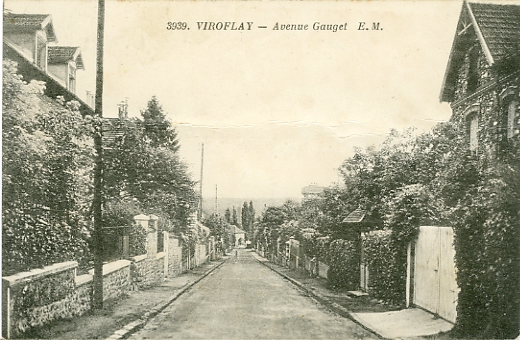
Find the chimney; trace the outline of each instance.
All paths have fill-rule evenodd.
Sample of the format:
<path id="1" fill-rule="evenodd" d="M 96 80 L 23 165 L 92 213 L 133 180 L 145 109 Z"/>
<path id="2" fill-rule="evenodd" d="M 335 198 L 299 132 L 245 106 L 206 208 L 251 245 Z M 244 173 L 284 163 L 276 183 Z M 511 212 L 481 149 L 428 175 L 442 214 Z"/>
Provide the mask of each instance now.
<path id="1" fill-rule="evenodd" d="M 119 110 L 118 111 L 118 115 L 120 120 L 123 120 L 128 118 L 128 98 L 124 98 L 126 99 L 119 104 L 118 105 Z"/>

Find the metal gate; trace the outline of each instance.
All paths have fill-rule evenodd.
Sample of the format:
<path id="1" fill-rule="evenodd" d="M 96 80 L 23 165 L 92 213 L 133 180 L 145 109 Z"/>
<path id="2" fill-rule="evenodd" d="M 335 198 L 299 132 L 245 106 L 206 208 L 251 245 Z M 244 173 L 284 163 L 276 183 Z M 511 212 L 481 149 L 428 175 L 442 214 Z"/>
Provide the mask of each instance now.
<path id="1" fill-rule="evenodd" d="M 454 259 L 455 251 L 453 245 L 453 230 L 448 227 L 441 227 L 421 226 L 415 249 L 414 284 L 414 292 L 413 303 L 418 306 L 438 315 L 443 318 L 451 322 L 455 323 L 456 319 L 456 308 L 459 289 L 456 282 L 456 269 Z"/>

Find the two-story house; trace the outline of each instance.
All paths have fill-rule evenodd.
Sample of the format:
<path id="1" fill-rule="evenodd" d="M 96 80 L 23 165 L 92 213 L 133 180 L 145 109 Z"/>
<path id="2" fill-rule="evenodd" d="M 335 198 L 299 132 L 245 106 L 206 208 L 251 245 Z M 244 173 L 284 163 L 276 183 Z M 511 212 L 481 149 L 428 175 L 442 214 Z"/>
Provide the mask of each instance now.
<path id="1" fill-rule="evenodd" d="M 488 154 L 495 157 L 505 145 L 520 135 L 520 99 L 519 95 L 520 75 L 520 5 L 473 3 L 464 1 L 456 31 L 440 95 L 441 102 L 450 102 L 453 112 L 451 120 L 465 124 L 468 147 L 476 154 Z"/>
<path id="2" fill-rule="evenodd" d="M 18 71 L 25 81 L 37 80 L 45 82 L 45 95 L 54 98 L 61 96 L 67 101 L 73 100 L 80 103 L 80 111 L 84 114 L 92 115 L 94 110 L 76 95 L 76 71 L 84 69 L 80 47 L 56 46 L 57 40 L 52 21 L 51 15 L 45 14 L 17 14 L 5 12 L 3 18 L 3 58 L 15 61 L 18 65 Z"/>

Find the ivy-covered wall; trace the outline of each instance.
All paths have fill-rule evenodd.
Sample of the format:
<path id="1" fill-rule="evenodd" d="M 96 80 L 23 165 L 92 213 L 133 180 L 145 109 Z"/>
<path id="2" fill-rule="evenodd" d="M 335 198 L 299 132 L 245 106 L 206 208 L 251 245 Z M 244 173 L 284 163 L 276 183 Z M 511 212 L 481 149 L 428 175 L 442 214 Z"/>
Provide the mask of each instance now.
<path id="1" fill-rule="evenodd" d="M 472 175 L 475 180 L 470 183 L 460 183 L 460 199 L 451 209 L 451 222 L 454 229 L 458 286 L 461 288 L 458 299 L 456 334 L 465 337 L 504 338 L 514 338 L 518 336 L 520 315 L 520 155 L 519 117 L 516 118 L 516 136 L 507 138 L 508 104 L 512 99 L 517 101 L 516 111 L 520 110 L 519 90 L 520 78 L 518 58 L 506 59 L 497 62 L 491 67 L 487 66 L 480 55 L 480 65 L 484 65 L 486 69 L 480 70 L 478 87 L 473 94 L 466 92 L 468 82 L 467 69 L 467 60 L 460 65 L 455 98 L 451 104 L 453 110 L 452 121 L 468 129 L 467 113 L 472 111 L 478 119 L 478 145 L 477 152 L 470 155 L 464 164 L 468 174 Z"/>
<path id="2" fill-rule="evenodd" d="M 404 305 L 406 296 L 406 272 L 402 265 L 396 258 L 396 253 L 395 244 L 391 239 L 391 231 L 373 231 L 362 235 L 363 253 L 363 262 L 368 265 L 369 277 L 369 293 L 376 298 L 398 305 Z"/>

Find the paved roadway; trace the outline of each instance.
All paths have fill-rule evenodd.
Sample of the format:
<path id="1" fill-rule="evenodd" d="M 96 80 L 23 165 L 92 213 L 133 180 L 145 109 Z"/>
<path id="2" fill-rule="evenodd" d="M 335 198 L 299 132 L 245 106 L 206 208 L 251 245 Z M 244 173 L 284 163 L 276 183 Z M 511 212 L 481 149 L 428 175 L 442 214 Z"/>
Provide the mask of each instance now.
<path id="1" fill-rule="evenodd" d="M 336 315 L 305 295 L 288 281 L 256 261 L 248 250 L 240 249 L 237 258 L 233 257 L 209 276 L 205 278 L 180 297 L 161 313 L 147 323 L 143 329 L 133 335 L 130 339 L 163 339 L 167 338 L 184 339 L 377 339 L 376 336 L 366 331 L 354 322 Z"/>

